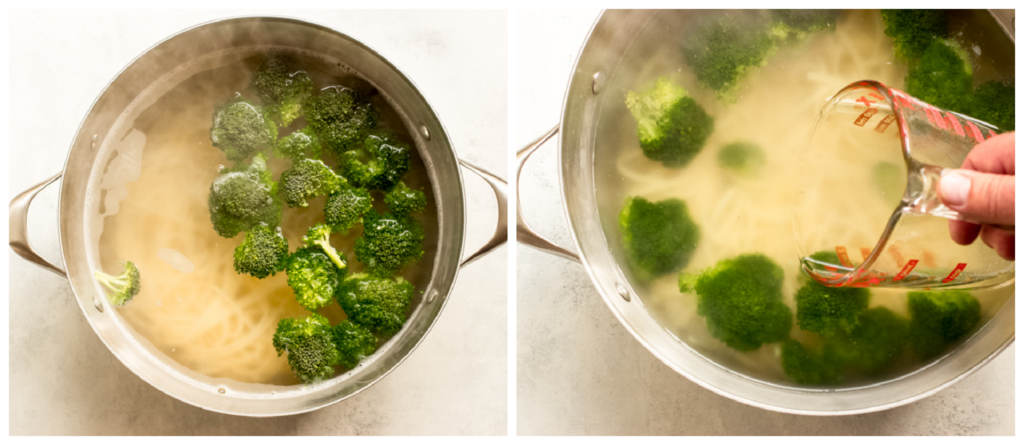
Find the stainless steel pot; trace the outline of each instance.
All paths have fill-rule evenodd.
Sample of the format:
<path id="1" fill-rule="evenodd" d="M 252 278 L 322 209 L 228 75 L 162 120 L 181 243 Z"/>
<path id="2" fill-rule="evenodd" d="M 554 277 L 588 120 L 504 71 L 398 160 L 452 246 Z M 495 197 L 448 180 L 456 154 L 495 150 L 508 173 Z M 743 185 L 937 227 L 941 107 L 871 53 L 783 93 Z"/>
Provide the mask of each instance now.
<path id="1" fill-rule="evenodd" d="M 894 380 L 868 386 L 829 390 L 784 386 L 750 378 L 711 361 L 684 344 L 654 319 L 633 292 L 605 237 L 598 211 L 595 171 L 595 139 L 604 95 L 622 93 L 605 89 L 609 77 L 644 27 L 658 14 L 689 14 L 691 20 L 705 11 L 610 10 L 603 12 L 592 27 L 577 57 L 564 99 L 560 125 L 518 152 L 517 181 L 528 158 L 540 147 L 558 135 L 560 182 L 570 232 L 578 254 L 556 245 L 534 231 L 524 219 L 520 203 L 517 207 L 517 238 L 519 242 L 552 254 L 582 263 L 608 307 L 632 335 L 645 347 L 668 366 L 701 386 L 721 395 L 746 404 L 780 412 L 815 415 L 842 415 L 880 411 L 913 402 L 935 393 L 964 378 L 994 358 L 1014 341 L 1014 299 L 1010 300 L 981 330 L 948 355 L 928 366 Z M 994 10 L 992 17 L 1012 39 L 1013 14 Z"/>
<path id="2" fill-rule="evenodd" d="M 507 240 L 506 181 L 457 158 L 441 121 L 410 79 L 373 49 L 340 32 L 310 22 L 280 17 L 248 17 L 212 21 L 183 31 L 153 46 L 125 67 L 98 97 L 79 127 L 62 172 L 17 196 L 10 204 L 10 246 L 24 258 L 69 280 L 79 306 L 96 333 L 119 360 L 145 381 L 173 397 L 211 411 L 250 416 L 273 416 L 306 412 L 335 403 L 366 389 L 400 365 L 425 337 L 444 308 L 460 268 L 500 246 Z M 104 309 L 104 298 L 93 279 L 93 270 L 99 269 L 96 240 L 89 237 L 85 225 L 97 210 L 89 208 L 88 185 L 98 181 L 97 163 L 107 161 L 111 151 L 105 141 L 119 136 L 112 131 L 120 117 L 175 84 L 198 70 L 213 68 L 209 64 L 225 58 L 239 58 L 268 50 L 296 52 L 349 68 L 381 91 L 401 114 L 428 171 L 437 207 L 439 232 L 434 266 L 421 303 L 415 308 L 404 328 L 357 368 L 317 385 L 279 386 L 241 383 L 206 377 L 177 364 L 134 333 L 114 311 Z M 481 176 L 494 190 L 499 213 L 494 236 L 483 247 L 462 259 L 466 217 L 463 180 L 459 165 Z M 59 232 L 62 259 L 67 271 L 41 258 L 30 246 L 27 237 L 27 215 L 32 199 L 44 188 L 62 178 L 58 208 Z"/>

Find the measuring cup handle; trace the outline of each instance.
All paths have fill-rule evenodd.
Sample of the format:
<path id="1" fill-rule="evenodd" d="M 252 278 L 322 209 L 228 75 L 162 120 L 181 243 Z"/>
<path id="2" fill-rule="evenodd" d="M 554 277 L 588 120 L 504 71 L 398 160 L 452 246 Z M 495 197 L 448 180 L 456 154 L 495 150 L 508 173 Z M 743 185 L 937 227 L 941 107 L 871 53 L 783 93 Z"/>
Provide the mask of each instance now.
<path id="1" fill-rule="evenodd" d="M 517 242 L 533 247 L 544 252 L 577 262 L 581 262 L 577 254 L 559 246 L 534 231 L 525 220 L 521 205 L 522 201 L 519 188 L 521 173 L 528 158 L 542 145 L 559 133 L 559 125 L 554 128 L 533 142 L 517 152 L 517 170 L 516 174 L 517 196 L 521 198 L 517 200 Z"/>
<path id="2" fill-rule="evenodd" d="M 61 172 L 18 195 L 12 200 L 9 206 L 9 244 L 13 251 L 24 259 L 58 275 L 67 279 L 66 272 L 38 255 L 32 248 L 29 242 L 27 230 L 28 224 L 28 213 L 31 203 L 39 192 L 62 177 Z"/>

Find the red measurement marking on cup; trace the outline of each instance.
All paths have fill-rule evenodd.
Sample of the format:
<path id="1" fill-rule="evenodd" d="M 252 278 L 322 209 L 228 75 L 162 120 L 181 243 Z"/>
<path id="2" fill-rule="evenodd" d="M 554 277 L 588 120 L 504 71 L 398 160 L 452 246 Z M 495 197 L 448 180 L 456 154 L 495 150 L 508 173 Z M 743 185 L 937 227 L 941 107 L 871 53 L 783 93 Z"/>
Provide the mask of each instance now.
<path id="1" fill-rule="evenodd" d="M 966 121 L 967 128 L 971 135 L 978 144 L 984 141 L 984 137 L 980 130 L 974 123 L 970 121 Z"/>
<path id="2" fill-rule="evenodd" d="M 890 124 L 896 120 L 896 117 L 893 115 L 888 115 L 883 118 L 875 128 L 875 132 L 883 133 L 887 129 Z"/>
<path id="3" fill-rule="evenodd" d="M 874 108 L 868 108 L 855 120 L 854 124 L 863 127 L 876 113 L 877 115 L 878 110 Z"/>
<path id="4" fill-rule="evenodd" d="M 843 266 L 852 267 L 852 263 L 849 258 L 845 247 L 841 246 L 836 246 L 836 252 L 840 262 Z"/>
<path id="5" fill-rule="evenodd" d="M 950 125 L 957 135 L 963 137 L 966 135 L 964 129 L 957 118 L 951 113 L 948 111 L 946 117 L 950 124 Z"/>
<path id="6" fill-rule="evenodd" d="M 948 283 L 956 279 L 966 267 L 966 263 L 958 263 L 958 264 L 945 279 L 942 280 L 942 283 Z"/>
<path id="7" fill-rule="evenodd" d="M 934 107 L 930 105 L 926 107 L 926 110 L 929 114 L 930 118 L 929 120 L 937 127 L 944 130 L 948 130 L 948 125 L 942 115 L 940 111 Z"/>
<path id="8" fill-rule="evenodd" d="M 862 247 L 861 246 L 860 251 L 864 260 L 865 261 L 866 261 L 871 252 L 871 249 L 870 249 Z"/>
<path id="9" fill-rule="evenodd" d="M 907 263 L 893 279 L 893 281 L 900 281 L 907 277 L 918 263 L 918 260 L 914 259 L 907 262 Z"/>
<path id="10" fill-rule="evenodd" d="M 865 107 L 867 108 L 871 108 L 871 105 L 877 101 L 868 100 L 870 99 L 866 98 L 868 97 L 862 96 L 860 98 L 855 101 L 864 103 Z"/>

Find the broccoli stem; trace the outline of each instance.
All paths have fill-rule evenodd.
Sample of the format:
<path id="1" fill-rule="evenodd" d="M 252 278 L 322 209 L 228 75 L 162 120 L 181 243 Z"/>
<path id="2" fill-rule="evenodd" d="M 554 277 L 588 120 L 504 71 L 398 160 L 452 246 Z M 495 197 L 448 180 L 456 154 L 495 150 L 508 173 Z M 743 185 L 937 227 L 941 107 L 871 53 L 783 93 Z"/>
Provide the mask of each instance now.
<path id="1" fill-rule="evenodd" d="M 111 291 L 119 292 L 129 285 L 126 276 L 112 276 L 97 270 L 94 275 L 97 280 Z"/>
<path id="2" fill-rule="evenodd" d="M 345 264 L 337 254 L 335 249 L 331 246 L 327 240 L 320 239 L 314 242 L 314 244 L 320 247 L 328 256 L 336 266 L 340 269 L 345 269 L 347 265 Z"/>

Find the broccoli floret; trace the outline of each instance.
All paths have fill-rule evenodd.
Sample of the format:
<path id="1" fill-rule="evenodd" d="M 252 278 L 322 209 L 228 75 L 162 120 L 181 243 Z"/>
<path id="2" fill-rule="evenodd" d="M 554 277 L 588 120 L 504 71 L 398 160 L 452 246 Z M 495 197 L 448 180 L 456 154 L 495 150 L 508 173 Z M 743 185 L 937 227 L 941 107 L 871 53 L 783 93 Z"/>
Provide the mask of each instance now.
<path id="1" fill-rule="evenodd" d="M 905 10 L 882 10 L 881 14 L 885 27 L 885 34 L 894 39 L 894 50 L 896 55 L 904 59 L 913 60 L 921 56 L 932 42 L 936 39 L 944 38 L 947 34 L 948 22 L 944 12 L 940 10 Z"/>
<path id="2" fill-rule="evenodd" d="M 283 172 L 280 177 L 280 188 L 285 202 L 291 207 L 308 207 L 307 199 L 317 196 L 328 195 L 337 191 L 343 181 L 332 169 L 319 160 L 305 159 L 294 162 L 291 167 Z"/>
<path id="3" fill-rule="evenodd" d="M 825 10 L 819 9 L 777 9 L 771 11 L 776 30 L 783 30 L 788 34 L 794 34 L 802 35 L 813 32 L 835 29 L 836 22 L 841 14 L 841 10 L 829 9 Z"/>
<path id="4" fill-rule="evenodd" d="M 299 248 L 290 257 L 286 268 L 288 284 L 293 290 L 300 305 L 311 311 L 317 310 L 329 304 L 332 300 L 335 293 L 341 284 L 348 268 L 339 268 L 321 248 L 316 246 Z M 343 264 L 345 259 L 341 257 Z"/>
<path id="5" fill-rule="evenodd" d="M 763 149 L 758 145 L 748 142 L 736 142 L 726 145 L 721 148 L 718 153 L 718 163 L 719 167 L 744 175 L 754 175 L 766 162 L 766 156 Z"/>
<path id="6" fill-rule="evenodd" d="M 959 339 L 973 328 L 980 320 L 980 302 L 967 291 L 950 291 L 912 292 L 908 293 L 908 304 L 910 316 L 910 342 L 913 349 L 920 357 L 927 359 L 937 356 L 951 343 Z"/>
<path id="7" fill-rule="evenodd" d="M 623 243 L 636 276 L 640 279 L 647 280 L 676 271 L 688 264 L 697 245 L 700 234 L 698 226 L 691 220 L 686 203 L 675 198 L 653 203 L 641 197 L 630 197 L 626 202 L 619 216 L 619 228 L 623 238 Z"/>
<path id="8" fill-rule="evenodd" d="M 1011 82 L 1004 82 L 990 81 L 978 86 L 975 90 L 971 100 L 969 115 L 993 125 L 1003 130 L 1014 131 L 1015 127 L 1015 85 Z"/>
<path id="9" fill-rule="evenodd" d="M 338 364 L 350 368 L 354 368 L 363 358 L 372 354 L 377 349 L 377 341 L 375 336 L 367 329 L 348 320 L 344 320 L 339 324 L 333 327 L 331 331 L 333 340 L 339 354 Z"/>
<path id="10" fill-rule="evenodd" d="M 287 264 L 288 250 L 288 242 L 282 235 L 279 228 L 271 228 L 268 224 L 260 223 L 247 233 L 242 243 L 234 251 L 234 268 L 239 274 L 244 273 L 260 279 L 273 275 L 283 270 Z"/>
<path id="11" fill-rule="evenodd" d="M 842 334 L 827 341 L 826 354 L 831 356 L 830 361 L 841 363 L 849 369 L 865 373 L 875 373 L 891 363 L 900 355 L 907 343 L 907 321 L 885 307 L 875 307 L 860 313 L 859 325 L 847 335 Z"/>
<path id="12" fill-rule="evenodd" d="M 119 275 L 115 276 L 109 275 L 101 271 L 94 271 L 94 278 L 111 292 L 105 294 L 109 302 L 116 306 L 122 306 L 132 299 L 141 290 L 141 278 L 139 269 L 134 263 L 128 261 L 123 263 L 124 271 Z"/>
<path id="13" fill-rule="evenodd" d="M 684 42 L 682 50 L 686 62 L 693 70 L 698 80 L 704 87 L 723 93 L 732 88 L 748 68 L 762 65 L 766 58 L 775 48 L 775 44 L 768 32 L 767 23 L 761 14 L 749 12 L 732 12 L 704 20 L 697 24 Z"/>
<path id="14" fill-rule="evenodd" d="M 265 157 L 259 153 L 253 157 L 250 166 L 240 165 L 230 169 L 225 169 L 212 183 L 208 203 L 214 228 L 220 236 L 231 238 L 241 232 L 250 230 L 260 222 L 276 228 L 281 222 L 281 204 L 277 194 L 277 185 L 271 178 L 271 174 L 267 169 Z"/>
<path id="15" fill-rule="evenodd" d="M 323 89 L 319 94 L 306 101 L 303 111 L 309 125 L 318 135 L 324 146 L 338 154 L 342 153 L 350 149 L 363 140 L 376 125 L 377 119 L 377 113 L 372 104 L 359 101 L 352 90 L 347 88 L 335 86 Z"/>
<path id="16" fill-rule="evenodd" d="M 306 159 L 320 159 L 322 154 L 319 140 L 313 131 L 309 127 L 305 127 L 283 138 L 277 142 L 275 149 L 276 155 L 282 159 L 291 159 L 295 161 Z"/>
<path id="17" fill-rule="evenodd" d="M 841 382 L 841 364 L 835 362 L 834 357 L 819 350 L 810 350 L 796 340 L 790 339 L 783 343 L 781 353 L 781 361 L 785 374 L 796 383 L 812 385 L 827 385 Z"/>
<path id="18" fill-rule="evenodd" d="M 649 159 L 660 162 L 667 167 L 680 168 L 689 163 L 702 149 L 706 140 L 713 130 L 714 124 L 713 119 L 705 111 L 703 107 L 687 94 L 686 90 L 667 79 L 661 78 L 652 87 L 641 93 L 629 92 L 626 98 L 626 104 L 637 123 L 637 130 L 643 152 Z"/>
<path id="19" fill-rule="evenodd" d="M 328 196 L 324 209 L 325 222 L 330 225 L 333 231 L 345 233 L 356 224 L 361 223 L 365 214 L 372 209 L 372 199 L 368 191 L 362 188 L 355 187 L 343 182 L 337 191 Z"/>
<path id="20" fill-rule="evenodd" d="M 416 221 L 409 217 L 396 217 L 389 213 L 381 215 L 375 211 L 371 211 L 365 214 L 363 222 L 364 231 L 362 237 L 356 240 L 355 249 L 356 258 L 365 265 L 369 273 L 378 276 L 388 276 L 410 263 L 419 260 L 424 253 L 422 244 L 424 236 L 422 226 Z"/>
<path id="21" fill-rule="evenodd" d="M 747 351 L 758 349 L 762 344 L 779 342 L 788 338 L 792 323 L 792 312 L 782 301 L 783 269 L 763 254 L 748 254 L 720 261 L 712 268 L 696 274 L 684 274 L 680 276 L 680 292 L 695 292 L 698 297 L 698 314 L 705 317 L 707 327 L 712 335 L 736 350 Z"/>
<path id="22" fill-rule="evenodd" d="M 211 132 L 211 138 L 213 145 L 223 151 L 228 160 L 236 162 L 243 161 L 253 154 L 270 149 L 275 146 L 277 135 L 277 129 L 273 122 L 266 117 L 262 109 L 241 98 L 237 98 L 214 110 Z"/>
<path id="23" fill-rule="evenodd" d="M 334 373 L 333 365 L 339 363 L 341 356 L 333 340 L 331 327 L 327 318 L 318 314 L 313 314 L 303 319 L 286 318 L 279 321 L 277 329 L 273 337 L 273 344 L 279 356 L 283 353 L 288 352 L 287 361 L 294 372 L 304 383 L 313 383 L 330 378 Z"/>
<path id="24" fill-rule="evenodd" d="M 371 276 L 367 274 L 355 274 L 345 280 L 337 295 L 337 299 L 350 320 L 378 335 L 388 336 L 398 332 L 406 321 L 406 314 L 410 307 L 414 291 L 412 284 L 400 277 L 394 279 Z"/>
<path id="25" fill-rule="evenodd" d="M 954 40 L 935 40 L 930 44 L 917 61 L 911 64 L 906 77 L 906 89 L 907 93 L 930 104 L 953 111 L 968 112 L 972 90 L 972 70 L 968 55 Z"/>
<path id="26" fill-rule="evenodd" d="M 422 191 L 409 189 L 403 182 L 399 182 L 396 186 L 385 195 L 384 202 L 390 212 L 397 217 L 402 217 L 407 216 L 426 207 L 426 199 L 425 195 Z"/>
<path id="27" fill-rule="evenodd" d="M 797 308 L 797 321 L 800 328 L 807 331 L 814 332 L 826 337 L 831 337 L 841 333 L 851 333 L 860 323 L 860 315 L 867 307 L 870 296 L 869 292 L 866 288 L 844 287 L 828 287 L 814 281 L 809 280 L 798 290 L 795 297 Z"/>
<path id="28" fill-rule="evenodd" d="M 343 258 L 339 255 L 337 251 L 330 243 L 331 226 L 323 224 L 318 224 L 308 229 L 307 235 L 302 238 L 303 242 L 306 247 L 319 247 L 331 260 L 338 269 L 345 269 L 347 266 Z"/>
<path id="29" fill-rule="evenodd" d="M 261 100 L 264 105 L 266 113 L 280 126 L 286 127 L 299 116 L 303 102 L 312 94 L 313 82 L 305 71 L 294 71 L 290 70 L 286 61 L 277 57 L 272 57 L 264 62 L 253 75 L 249 89 Z"/>
<path id="30" fill-rule="evenodd" d="M 343 172 L 344 176 L 358 186 L 371 190 L 380 190 L 387 191 L 396 185 L 410 168 L 411 156 L 409 147 L 394 140 L 392 136 L 381 134 L 374 134 L 367 136 L 363 144 L 364 150 L 354 150 L 345 153 L 342 158 L 340 168 Z"/>

